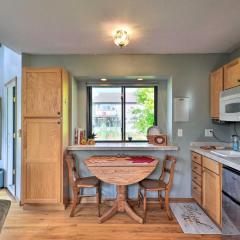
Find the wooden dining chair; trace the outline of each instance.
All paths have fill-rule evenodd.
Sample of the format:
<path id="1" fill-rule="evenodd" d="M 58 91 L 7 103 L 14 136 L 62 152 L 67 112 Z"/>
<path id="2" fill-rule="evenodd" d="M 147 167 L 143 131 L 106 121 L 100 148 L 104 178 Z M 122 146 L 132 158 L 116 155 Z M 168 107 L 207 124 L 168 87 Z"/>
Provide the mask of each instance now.
<path id="1" fill-rule="evenodd" d="M 98 211 L 98 215 L 100 218 L 100 213 L 101 193 L 101 183 L 99 179 L 94 176 L 81 178 L 77 170 L 76 158 L 73 154 L 68 154 L 66 157 L 67 167 L 68 165 L 69 180 L 72 188 L 73 196 L 73 203 L 72 208 L 70 213 L 70 217 L 74 217 L 74 212 L 78 204 L 80 204 L 81 198 L 95 196 L 95 195 L 82 195 L 81 193 L 84 188 L 96 188 L 96 196 L 96 200 Z"/>
<path id="2" fill-rule="evenodd" d="M 140 206 L 140 203 L 143 202 L 144 212 L 144 222 L 146 222 L 147 206 L 147 193 L 148 191 L 152 192 L 154 191 L 158 192 L 158 199 L 160 203 L 161 208 L 163 208 L 163 200 L 161 194 L 163 190 L 165 193 L 165 207 L 169 220 L 173 219 L 171 211 L 169 205 L 169 195 L 172 187 L 174 175 L 174 171 L 176 163 L 176 158 L 172 156 L 167 155 L 164 160 L 163 162 L 162 171 L 160 178 L 156 180 L 150 179 L 146 179 L 142 180 L 139 184 L 138 201 L 138 206 Z M 143 194 L 142 196 L 141 190 L 143 190 Z"/>

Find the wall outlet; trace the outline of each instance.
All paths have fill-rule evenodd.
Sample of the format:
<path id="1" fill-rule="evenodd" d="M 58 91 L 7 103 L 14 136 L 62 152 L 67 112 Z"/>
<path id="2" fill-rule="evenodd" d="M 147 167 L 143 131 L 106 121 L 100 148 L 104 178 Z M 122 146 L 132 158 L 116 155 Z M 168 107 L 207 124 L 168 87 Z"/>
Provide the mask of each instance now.
<path id="1" fill-rule="evenodd" d="M 178 129 L 177 132 L 178 137 L 182 137 L 183 135 L 183 129 Z"/>
<path id="2" fill-rule="evenodd" d="M 205 129 L 205 137 L 213 137 L 213 129 Z"/>

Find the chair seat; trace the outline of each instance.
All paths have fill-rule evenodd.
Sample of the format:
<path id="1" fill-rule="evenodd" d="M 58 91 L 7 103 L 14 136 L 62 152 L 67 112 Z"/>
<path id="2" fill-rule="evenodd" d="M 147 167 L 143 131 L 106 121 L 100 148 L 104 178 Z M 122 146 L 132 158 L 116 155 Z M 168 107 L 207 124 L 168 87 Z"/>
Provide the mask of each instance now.
<path id="1" fill-rule="evenodd" d="M 139 182 L 141 188 L 143 188 L 150 191 L 157 191 L 166 189 L 166 185 L 163 181 L 159 180 L 147 179 L 142 180 L 140 183 Z"/>
<path id="2" fill-rule="evenodd" d="M 92 188 L 90 187 L 95 187 L 100 184 L 100 180 L 94 176 L 90 176 L 92 177 L 87 177 L 81 178 L 77 180 L 77 186 L 79 187 L 83 187 L 88 188 L 86 187 Z"/>

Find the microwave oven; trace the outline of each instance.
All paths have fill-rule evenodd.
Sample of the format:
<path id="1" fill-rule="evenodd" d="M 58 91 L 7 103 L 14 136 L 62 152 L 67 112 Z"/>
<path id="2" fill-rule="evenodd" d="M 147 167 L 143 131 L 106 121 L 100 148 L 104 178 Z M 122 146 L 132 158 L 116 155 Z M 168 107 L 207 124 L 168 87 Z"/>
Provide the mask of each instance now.
<path id="1" fill-rule="evenodd" d="M 220 95 L 220 120 L 222 121 L 239 122 L 240 120 L 240 87 L 234 87 L 236 88 L 229 89 L 221 92 Z"/>

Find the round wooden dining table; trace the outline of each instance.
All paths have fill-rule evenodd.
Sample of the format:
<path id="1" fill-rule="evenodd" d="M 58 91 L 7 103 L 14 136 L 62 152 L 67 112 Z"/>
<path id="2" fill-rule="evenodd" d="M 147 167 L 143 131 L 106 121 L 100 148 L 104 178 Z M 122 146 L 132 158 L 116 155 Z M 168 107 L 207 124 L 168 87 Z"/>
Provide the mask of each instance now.
<path id="1" fill-rule="evenodd" d="M 99 222 L 102 223 L 114 216 L 118 212 L 125 212 L 133 219 L 139 223 L 143 223 L 143 218 L 136 214 L 130 206 L 127 201 L 127 185 L 133 184 L 138 182 L 142 180 L 148 176 L 153 172 L 157 165 L 159 161 L 157 158 L 150 156 L 92 156 L 85 161 L 85 163 L 92 174 L 93 174 L 102 181 L 108 183 L 117 185 L 117 197 L 112 207 L 104 214 L 100 217 Z"/>

